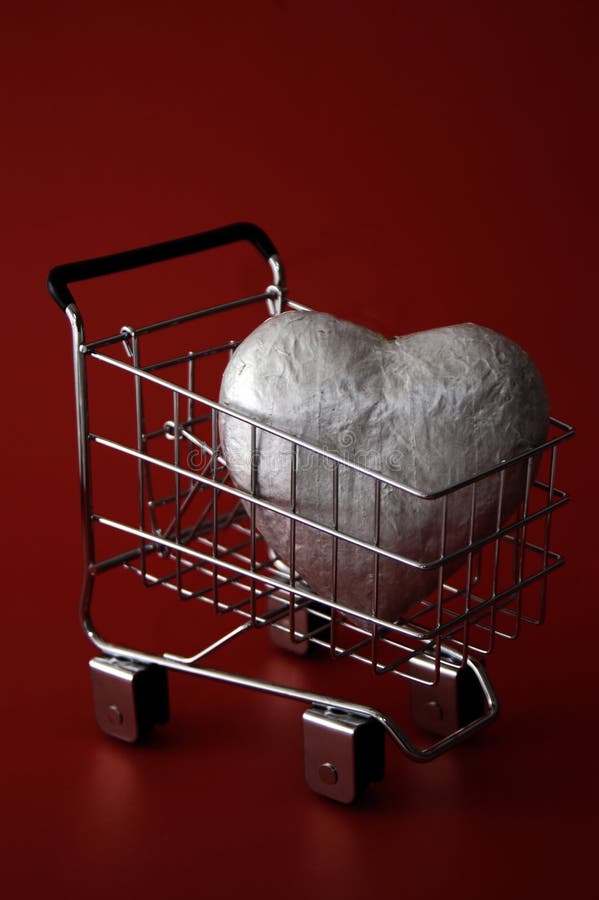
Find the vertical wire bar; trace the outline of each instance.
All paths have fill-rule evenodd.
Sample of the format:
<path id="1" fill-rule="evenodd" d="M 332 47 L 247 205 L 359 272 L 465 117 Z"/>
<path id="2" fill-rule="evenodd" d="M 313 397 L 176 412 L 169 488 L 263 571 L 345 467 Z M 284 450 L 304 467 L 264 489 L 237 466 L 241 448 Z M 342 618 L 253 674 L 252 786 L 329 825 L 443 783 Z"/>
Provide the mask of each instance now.
<path id="1" fill-rule="evenodd" d="M 219 553 L 218 502 L 218 490 L 216 486 L 217 479 L 218 451 L 218 425 L 217 412 L 213 407 L 211 410 L 211 442 L 212 456 L 210 468 L 211 468 L 211 477 L 215 486 L 212 489 L 212 549 L 213 563 L 212 582 L 213 602 L 215 610 L 218 611 L 219 601 L 219 591 L 218 568 L 216 563 Z"/>
<path id="2" fill-rule="evenodd" d="M 93 512 L 91 447 L 89 419 L 89 397 L 87 377 L 88 367 L 87 356 L 81 349 L 85 342 L 84 323 L 74 304 L 66 310 L 71 326 L 73 370 L 74 370 L 79 475 L 81 520 L 83 534 L 85 579 L 88 579 L 89 568 L 95 561 L 95 536 L 92 516 Z M 82 609 L 83 615 L 87 615 L 87 610 Z"/>
<path id="3" fill-rule="evenodd" d="M 514 539 L 512 545 L 512 583 L 516 589 L 518 582 L 523 550 L 521 538 L 522 532 L 522 525 L 518 525 L 514 530 Z M 523 502 L 520 500 L 516 514 L 518 522 L 523 519 Z M 509 603 L 517 602 L 517 591 L 510 595 Z M 517 637 L 517 630 L 507 636 L 511 639 Z M 508 631 L 506 623 L 506 632 Z"/>
<path id="4" fill-rule="evenodd" d="M 256 572 L 256 506 L 254 502 L 251 502 L 250 509 L 250 566 L 251 570 L 250 599 L 250 619 L 253 625 L 255 625 L 256 617 L 256 582 L 255 578 Z M 257 465 L 258 465 L 256 449 L 257 444 L 256 437 L 256 427 L 253 423 L 251 426 L 250 453 L 250 468 L 251 476 L 250 491 L 252 498 L 256 498 L 258 477 Z"/>
<path id="5" fill-rule="evenodd" d="M 195 387 L 196 381 L 195 377 L 196 369 L 195 364 L 196 362 L 192 352 L 190 350 L 187 368 L 187 388 L 190 393 L 195 393 Z M 187 418 L 188 422 L 192 423 L 195 413 L 195 402 L 191 397 L 187 397 Z M 189 490 L 193 490 L 195 486 L 193 479 L 189 478 Z M 194 432 L 194 426 L 190 424 L 189 427 L 192 432 Z"/>
<path id="6" fill-rule="evenodd" d="M 74 302 L 67 306 L 65 311 L 71 326 L 72 358 L 74 375 L 77 433 L 80 508 L 83 542 L 83 581 L 80 596 L 79 612 L 81 624 L 90 635 L 94 631 L 91 615 L 94 579 L 91 568 L 95 561 L 95 536 L 93 519 L 91 453 L 91 445 L 89 421 L 89 397 L 87 379 L 88 368 L 86 355 L 82 349 L 85 343 L 85 332 L 83 320 Z"/>
<path id="7" fill-rule="evenodd" d="M 551 462 L 550 467 L 550 474 L 548 488 L 548 505 L 552 505 L 553 499 L 555 473 L 557 461 L 557 454 L 558 448 L 556 444 L 552 448 Z"/>
<path id="8" fill-rule="evenodd" d="M 482 562 L 482 549 L 479 549 L 474 555 L 473 564 L 473 568 L 472 585 L 475 586 L 479 583 L 481 574 Z"/>
<path id="9" fill-rule="evenodd" d="M 147 454 L 148 450 L 145 435 L 145 421 L 143 401 L 143 387 L 142 380 L 139 375 L 134 375 L 136 419 L 136 439 L 138 452 Z M 138 492 L 138 508 L 139 528 L 142 532 L 146 532 L 146 509 L 147 501 L 146 486 L 151 497 L 150 484 L 145 481 L 149 478 L 148 464 L 139 458 L 137 466 Z M 140 357 L 139 336 L 131 329 L 127 329 L 127 337 L 131 343 L 131 355 L 134 368 L 140 369 Z M 145 549 L 145 540 L 140 538 L 140 566 L 143 584 L 147 584 L 147 561 Z M 151 521 L 152 531 L 156 531 L 156 521 L 154 513 L 151 509 Z"/>
<path id="10" fill-rule="evenodd" d="M 335 460 L 333 470 L 333 491 L 332 495 L 333 511 L 333 527 L 336 533 L 332 539 L 331 580 L 331 591 L 333 604 L 337 604 L 338 580 L 338 561 L 339 539 L 337 534 L 339 526 L 339 463 Z M 330 611 L 330 637 L 329 652 L 331 657 L 336 657 L 336 638 L 338 619 L 338 612 L 334 605 Z"/>
<path id="11" fill-rule="evenodd" d="M 472 549 L 470 549 L 467 554 L 467 564 L 465 594 L 465 606 L 464 610 L 465 614 L 464 625 L 463 652 L 462 659 L 465 664 L 468 658 L 471 604 Z M 476 508 L 477 481 L 471 485 L 470 517 L 469 522 L 468 544 L 472 545 L 474 534 L 474 525 Z"/>
<path id="12" fill-rule="evenodd" d="M 522 608 L 522 588 L 521 586 L 524 575 L 524 564 L 526 552 L 526 546 L 527 526 L 526 519 L 528 515 L 529 500 L 529 496 L 531 484 L 533 457 L 529 456 L 527 463 L 525 490 L 522 512 L 522 518 L 524 521 L 520 533 L 520 540 L 517 569 L 516 613 L 516 622 L 513 637 L 517 638 L 520 632 Z"/>
<path id="13" fill-rule="evenodd" d="M 545 573 L 541 581 L 539 604 L 539 625 L 545 621 L 546 609 L 547 579 L 547 572 L 551 525 L 551 512 L 548 511 L 545 516 L 543 551 L 543 570 Z M 555 444 L 552 448 L 547 497 L 547 506 L 550 506 L 553 500 L 553 496 L 557 453 L 557 447 Z"/>
<path id="14" fill-rule="evenodd" d="M 442 624 L 443 608 L 444 563 L 441 562 L 438 573 L 436 625 L 438 632 L 435 639 L 435 684 L 438 680 L 440 671 L 441 659 L 441 649 L 442 645 L 440 629 Z M 444 494 L 442 498 L 441 525 L 440 554 L 440 560 L 444 559 L 446 552 L 447 526 L 448 506 L 448 495 Z"/>
<path id="15" fill-rule="evenodd" d="M 178 469 L 180 466 L 180 426 L 179 403 L 179 395 L 177 391 L 173 391 L 173 454 L 174 464 Z M 180 476 L 177 470 L 174 475 L 175 515 L 174 527 L 175 541 L 178 547 L 180 544 L 181 530 L 181 493 Z M 176 580 L 178 596 L 182 598 L 182 579 L 181 554 L 178 549 L 175 554 L 176 566 Z"/>
<path id="16" fill-rule="evenodd" d="M 379 577 L 380 557 L 377 551 L 373 551 L 374 555 L 373 564 L 373 592 L 371 604 L 371 615 L 378 620 L 379 598 Z M 380 515 L 381 483 L 379 479 L 374 479 L 374 538 L 373 543 L 378 549 L 380 542 Z M 371 647 L 371 665 L 376 673 L 378 662 L 378 625 L 372 622 Z"/>
<path id="17" fill-rule="evenodd" d="M 149 510 L 151 529 L 154 534 L 159 533 L 158 521 L 155 509 L 153 505 L 154 495 L 152 484 L 151 466 L 139 459 L 138 466 L 138 492 L 140 529 L 145 531 L 145 511 Z M 143 381 L 137 374 L 134 378 L 135 388 L 137 449 L 143 453 L 148 453 L 148 445 L 145 435 L 146 431 L 144 402 L 143 395 Z M 141 369 L 141 356 L 139 335 L 130 327 L 126 327 L 123 331 L 124 336 L 131 341 L 130 348 L 125 342 L 125 348 L 131 358 L 134 368 Z M 146 575 L 147 571 L 146 558 L 143 541 L 140 543 L 142 580 L 147 584 Z"/>
<path id="18" fill-rule="evenodd" d="M 289 576 L 290 586 L 288 614 L 289 632 L 291 640 L 295 640 L 295 612 L 296 596 L 293 590 L 295 583 L 296 549 L 296 521 L 290 518 L 289 523 Z M 296 514 L 297 510 L 297 456 L 298 448 L 296 443 L 292 442 L 290 481 L 290 490 L 291 512 Z"/>
<path id="19" fill-rule="evenodd" d="M 492 567 L 491 590 L 491 598 L 497 597 L 500 558 L 501 538 L 497 537 L 494 542 L 493 563 Z M 506 471 L 505 468 L 500 471 L 500 478 L 495 526 L 497 532 L 501 526 L 503 506 L 503 501 L 505 485 L 505 475 Z M 496 630 L 496 620 L 497 612 L 495 603 L 492 603 L 490 610 L 489 638 L 488 649 L 490 653 L 495 646 Z"/>

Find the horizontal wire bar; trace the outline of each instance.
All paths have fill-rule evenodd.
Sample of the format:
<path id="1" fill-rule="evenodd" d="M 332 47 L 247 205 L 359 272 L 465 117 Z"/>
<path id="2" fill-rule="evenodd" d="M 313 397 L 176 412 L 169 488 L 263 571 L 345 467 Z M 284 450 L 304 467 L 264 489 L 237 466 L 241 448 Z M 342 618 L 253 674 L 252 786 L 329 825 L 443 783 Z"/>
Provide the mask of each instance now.
<path id="1" fill-rule="evenodd" d="M 196 599 L 214 609 L 214 601 L 206 596 L 204 592 L 194 592 L 188 589 L 178 587 L 172 580 L 163 581 L 150 573 L 145 573 L 146 580 L 151 582 L 150 587 L 159 584 L 183 597 L 187 601 Z M 251 613 L 244 611 L 243 606 L 249 605 L 249 596 L 245 601 L 235 604 L 219 603 L 219 612 L 224 613 L 232 612 L 251 620 Z M 230 584 L 236 588 L 249 593 L 251 589 L 249 585 L 241 583 L 240 576 L 228 579 L 224 576 L 217 573 L 220 586 Z M 267 590 L 257 591 L 256 596 L 260 599 L 267 599 L 273 596 L 277 596 L 282 587 L 278 586 Z M 275 612 L 269 611 L 262 616 L 256 616 L 257 627 L 269 626 Z M 194 570 L 211 577 L 213 573 L 206 566 L 196 565 Z M 126 569 L 137 576 L 142 576 L 142 570 L 132 565 L 125 565 Z"/>
<path id="2" fill-rule="evenodd" d="M 262 301 L 266 301 L 270 296 L 266 293 L 261 293 L 200 310 L 154 323 L 101 339 L 82 345 L 79 349 L 81 353 L 86 354 L 91 353 L 100 348 L 120 342 L 126 342 L 129 337 L 144 335 L 173 326 L 188 323 L 207 316 L 234 309 Z"/>
<path id="3" fill-rule="evenodd" d="M 320 603 L 328 607 L 337 609 L 346 615 L 377 625 L 381 625 L 392 632 L 427 642 L 438 636 L 449 636 L 458 629 L 467 616 L 483 618 L 487 608 L 514 592 L 530 584 L 557 568 L 564 561 L 560 560 L 540 573 L 536 573 L 515 586 L 513 585 L 496 596 L 485 601 L 473 611 L 461 614 L 453 613 L 451 622 L 426 630 L 403 625 L 388 623 L 354 609 L 332 602 L 297 585 L 293 585 L 293 592 L 309 601 Z M 199 559 L 210 566 L 210 571 L 200 570 L 209 575 L 213 568 L 222 568 L 235 574 L 237 578 L 227 579 L 227 583 L 239 587 L 245 587 L 238 583 L 238 578 L 247 578 L 268 585 L 276 590 L 290 591 L 290 585 L 263 574 L 269 563 L 261 564 L 266 568 L 252 572 L 221 559 L 216 559 L 208 555 L 185 546 L 181 546 L 160 537 L 154 537 L 155 542 L 181 553 L 190 555 Z M 136 529 L 99 516 L 92 516 L 95 521 L 120 531 L 151 540 L 151 536 Z M 185 596 L 202 598 L 202 594 L 188 591 Z"/>
<path id="4" fill-rule="evenodd" d="M 237 348 L 242 341 L 231 341 L 224 344 L 213 347 L 200 351 L 191 351 L 184 355 L 141 367 L 144 372 L 151 372 L 193 361 L 233 349 Z"/>
<path id="5" fill-rule="evenodd" d="M 442 557 L 429 562 L 424 562 L 411 559 L 401 554 L 378 547 L 374 544 L 336 530 L 319 522 L 247 493 L 231 485 L 205 477 L 189 469 L 185 469 L 94 434 L 90 434 L 88 439 L 105 447 L 144 461 L 174 473 L 183 475 L 211 488 L 217 486 L 218 490 L 289 519 L 355 546 L 369 551 L 393 561 L 424 571 L 433 570 L 483 546 L 507 534 L 514 529 L 530 522 L 557 509 L 567 502 L 567 498 L 559 500 L 552 504 L 481 538 Z"/>
<path id="6" fill-rule="evenodd" d="M 452 629 L 460 627 L 466 619 L 472 624 L 477 624 L 477 619 L 483 619 L 491 607 L 502 609 L 501 601 L 506 599 L 506 604 L 510 602 L 511 595 L 520 591 L 524 588 L 545 577 L 551 572 L 562 566 L 565 562 L 560 556 L 556 561 L 542 570 L 532 575 L 514 582 L 510 587 L 485 600 L 480 600 L 479 605 L 459 613 L 444 605 L 444 611 L 452 620 L 450 624 Z M 441 634 L 450 634 L 453 632 L 444 630 L 449 626 L 441 626 Z M 480 599 L 471 594 L 470 598 L 476 602 Z"/>
<path id="7" fill-rule="evenodd" d="M 284 582 L 265 575 L 260 572 L 251 572 L 221 558 L 215 558 L 185 545 L 181 545 L 157 535 L 152 535 L 141 530 L 110 519 L 106 517 L 94 514 L 91 518 L 94 522 L 113 529 L 169 548 L 173 550 L 199 559 L 213 567 L 220 568 L 262 583 L 280 590 L 290 591 L 290 586 Z M 315 594 L 298 584 L 294 584 L 293 589 L 294 593 L 310 601 L 316 602 L 339 611 L 354 618 L 377 625 L 381 625 L 400 634 L 409 634 L 417 637 L 418 633 L 414 628 L 407 629 L 401 625 L 385 622 L 365 613 L 332 601 Z"/>
<path id="8" fill-rule="evenodd" d="M 117 657 L 124 657 L 146 664 L 154 663 L 168 668 L 225 683 L 311 704 L 320 708 L 341 710 L 378 721 L 392 740 L 412 760 L 423 763 L 436 758 L 462 740 L 478 731 L 498 715 L 499 707 L 492 685 L 485 674 L 470 661 L 466 664 L 474 671 L 484 696 L 487 711 L 475 720 L 424 749 L 419 748 L 401 731 L 392 718 L 374 707 L 349 701 L 335 697 L 222 670 L 191 666 L 159 655 L 139 651 L 133 648 L 114 644 L 101 638 L 88 624 L 88 636 L 103 653 Z"/>
<path id="9" fill-rule="evenodd" d="M 206 648 L 191 656 L 186 657 L 171 653 L 166 652 L 163 654 L 165 658 L 171 660 L 188 664 L 193 664 L 204 658 L 230 641 L 242 633 L 251 629 L 251 622 L 248 621 L 234 629 L 230 632 L 222 637 Z"/>
<path id="10" fill-rule="evenodd" d="M 471 477 L 457 482 L 438 491 L 425 492 L 402 483 L 329 451 L 325 451 L 317 446 L 243 414 L 223 405 L 119 360 L 92 351 L 89 355 L 95 360 L 117 368 L 202 404 L 225 415 L 236 419 L 315 454 L 323 459 L 327 459 L 423 500 L 433 500 L 475 483 L 515 464 L 538 454 L 572 436 L 574 432 L 573 428 L 552 418 L 548 421 L 562 429 L 563 433 L 509 460 L 505 460 Z"/>

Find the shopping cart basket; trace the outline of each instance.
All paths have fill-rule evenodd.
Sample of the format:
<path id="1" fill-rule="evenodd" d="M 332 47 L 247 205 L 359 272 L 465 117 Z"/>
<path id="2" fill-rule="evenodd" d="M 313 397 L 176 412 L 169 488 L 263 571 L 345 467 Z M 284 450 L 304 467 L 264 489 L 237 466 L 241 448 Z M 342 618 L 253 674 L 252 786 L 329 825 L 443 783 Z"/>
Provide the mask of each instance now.
<path id="1" fill-rule="evenodd" d="M 198 347 L 201 325 L 211 324 L 211 335 L 222 320 L 231 329 L 242 310 L 255 316 L 254 325 L 287 309 L 308 310 L 288 297 L 283 266 L 271 239 L 255 225 L 241 223 L 180 239 L 54 268 L 48 277 L 49 292 L 68 317 L 72 332 L 84 554 L 81 617 L 85 633 L 102 654 L 90 661 L 95 713 L 101 730 L 131 743 L 168 719 L 167 669 L 175 670 L 303 702 L 305 777 L 312 790 L 342 802 L 352 802 L 365 786 L 383 776 L 385 736 L 413 761 L 432 760 L 497 717 L 499 706 L 484 663 L 499 638 L 515 639 L 524 624 L 540 624 L 544 619 L 547 577 L 563 560 L 550 546 L 550 517 L 569 499 L 556 485 L 558 446 L 573 435 L 572 427 L 552 418 L 546 443 L 432 495 L 386 480 L 382 475 L 220 405 L 202 386 L 215 383 L 244 334 L 222 333 L 222 340 Z M 330 534 L 334 544 L 357 541 L 336 526 L 302 517 L 293 506 L 280 506 L 260 496 L 255 484 L 243 491 L 231 481 L 219 442 L 219 416 L 226 414 L 246 422 L 254 449 L 263 431 L 279 436 L 292 449 L 315 454 L 337 480 L 344 467 L 358 469 L 376 485 L 411 491 L 423 503 L 437 502 L 442 535 L 447 505 L 455 491 L 471 492 L 469 540 L 460 548 L 431 560 L 409 559 L 382 550 L 375 539 L 359 543 L 372 554 L 375 571 L 382 553 L 402 565 L 435 570 L 437 590 L 396 621 L 348 609 L 334 595 L 319 596 L 268 547 L 255 527 L 257 510 L 266 508 L 288 519 L 291 542 L 298 523 Z M 270 264 L 272 282 L 260 293 L 136 327 L 125 324 L 119 331 L 89 341 L 69 285 L 193 254 L 241 241 L 250 242 Z M 417 739 L 377 707 L 204 665 L 207 657 L 257 629 L 268 629 L 273 642 L 301 656 L 318 647 L 336 661 L 359 661 L 373 674 L 408 686 Z M 92 600 L 97 579 L 108 579 L 126 571 L 151 592 L 164 589 L 180 599 L 200 604 L 208 627 L 193 654 L 180 654 L 129 647 L 101 635 L 92 616 Z M 526 482 L 521 504 L 506 524 L 499 515 L 493 533 L 474 539 L 476 495 L 485 479 L 496 479 L 501 510 L 501 487 L 511 466 L 523 467 Z M 94 381 L 94 397 L 111 393 L 111 413 L 95 420 L 89 379 Z M 109 513 L 116 467 L 130 487 L 127 503 L 121 495 Z M 452 564 L 459 556 L 464 562 L 455 574 Z M 220 625 L 216 636 L 207 619 Z"/>

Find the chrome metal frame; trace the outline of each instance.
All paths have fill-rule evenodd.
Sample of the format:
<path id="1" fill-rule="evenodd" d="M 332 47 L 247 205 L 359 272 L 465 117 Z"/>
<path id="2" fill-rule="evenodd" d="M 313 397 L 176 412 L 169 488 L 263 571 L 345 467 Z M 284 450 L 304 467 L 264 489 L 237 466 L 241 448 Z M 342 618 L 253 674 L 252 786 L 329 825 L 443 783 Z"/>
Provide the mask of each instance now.
<path id="1" fill-rule="evenodd" d="M 394 743 L 411 759 L 422 762 L 433 759 L 492 720 L 498 713 L 498 701 L 480 660 L 494 649 L 496 638 L 517 638 L 522 624 L 539 624 L 544 619 L 546 578 L 564 561 L 550 546 L 550 518 L 569 498 L 555 484 L 558 446 L 573 435 L 572 427 L 552 418 L 550 437 L 543 445 L 442 490 L 428 494 L 233 411 L 195 390 L 198 373 L 208 358 L 219 357 L 225 363 L 239 339 L 143 365 L 142 346 L 146 337 L 243 307 L 265 304 L 271 316 L 287 309 L 308 309 L 287 297 L 283 267 L 270 242 L 255 243 L 267 258 L 275 281 L 261 293 L 137 328 L 126 326 L 117 333 L 87 343 L 83 318 L 66 285 L 49 284 L 71 324 L 75 386 L 84 564 L 80 611 L 82 625 L 90 641 L 106 656 L 159 666 L 377 720 Z M 382 486 L 391 486 L 425 502 L 441 499 L 440 532 L 443 536 L 448 499 L 454 491 L 471 489 L 470 543 L 451 553 L 445 553 L 444 536 L 436 559 L 411 559 L 378 546 L 377 540 L 361 540 L 299 514 L 295 505 L 295 468 L 292 475 L 292 499 L 288 508 L 259 497 L 254 485 L 246 492 L 231 484 L 218 442 L 218 419 L 222 414 L 237 417 L 250 426 L 253 453 L 261 431 L 288 440 L 296 460 L 298 447 L 325 458 L 337 480 L 341 466 L 371 477 L 378 497 Z M 444 664 L 469 668 L 478 682 L 485 702 L 485 714 L 428 746 L 418 748 L 388 715 L 371 706 L 203 666 L 206 657 L 253 627 L 284 631 L 292 643 L 310 643 L 327 649 L 332 658 L 349 657 L 368 665 L 374 674 L 393 674 L 419 685 L 435 685 Z M 297 523 L 331 536 L 336 548 L 340 540 L 372 552 L 375 572 L 382 557 L 409 567 L 439 572 L 437 595 L 421 603 L 400 621 L 392 622 L 342 606 L 335 597 L 317 596 L 293 571 L 293 545 L 291 570 L 269 553 L 255 526 L 257 508 L 272 510 L 289 519 L 292 539 Z M 161 585 L 184 599 L 199 599 L 219 615 L 234 614 L 235 626 L 188 657 L 169 652 L 158 655 L 115 643 L 98 633 L 91 611 L 96 578 L 116 569 L 132 571 L 150 588 Z M 99 372 L 116 371 L 135 389 L 136 445 L 132 447 L 91 430 L 87 372 L 92 365 Z M 92 450 L 94 446 L 135 462 L 137 469 L 137 520 L 122 521 L 103 514 L 92 503 Z M 500 480 L 496 529 L 482 539 L 472 540 L 478 483 L 496 475 Z M 526 491 L 520 510 L 508 523 L 501 522 L 501 500 L 506 470 L 518 462 L 527 466 Z M 169 398 L 173 416 L 149 432 L 145 404 L 149 387 Z M 98 528 L 125 535 L 132 544 L 128 550 L 98 559 L 95 547 Z M 105 274 L 98 260 L 62 268 L 71 280 Z M 172 478 L 172 492 L 157 496 L 152 483 L 158 470 Z M 446 566 L 460 556 L 465 562 L 459 577 L 445 578 Z M 299 611 L 309 608 L 312 629 L 301 631 Z M 530 589 L 536 588 L 535 612 L 529 612 L 523 599 Z M 539 458 L 546 458 L 546 480 L 533 475 Z M 202 468 L 186 464 L 194 450 L 202 456 Z M 166 372 L 184 373 L 185 386 L 165 377 Z M 183 521 L 194 504 L 198 508 L 192 526 Z M 426 657 L 429 664 L 420 668 L 409 663 Z M 502 581 L 507 553 L 510 577 Z M 171 515 L 166 528 L 157 519 Z M 163 569 L 167 561 L 172 567 L 165 575 Z M 163 568 L 152 566 L 159 559 Z"/>

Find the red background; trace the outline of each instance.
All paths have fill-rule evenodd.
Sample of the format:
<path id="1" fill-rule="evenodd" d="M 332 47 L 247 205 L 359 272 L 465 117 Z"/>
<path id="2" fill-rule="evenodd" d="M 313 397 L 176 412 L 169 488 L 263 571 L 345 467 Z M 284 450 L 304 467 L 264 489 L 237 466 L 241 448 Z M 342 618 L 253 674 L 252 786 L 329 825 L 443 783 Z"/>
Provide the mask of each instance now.
<path id="1" fill-rule="evenodd" d="M 2 10 L 1 43 L 5 415 L 2 454 L 4 485 L 3 689 L 1 693 L 2 879 L 6 897 L 155 896 L 193 891 L 209 896 L 325 892 L 357 897 L 374 890 L 472 897 L 538 892 L 556 898 L 587 885 L 595 870 L 598 799 L 595 749 L 597 589 L 593 580 L 595 411 L 596 185 L 596 4 L 576 2 L 397 3 L 277 2 L 39 3 L 25 1 Z M 387 777 L 355 808 L 338 807 L 311 794 L 303 784 L 298 705 L 184 677 L 172 678 L 173 722 L 138 749 L 112 742 L 97 731 L 91 709 L 86 661 L 91 652 L 76 621 L 80 554 L 69 340 L 66 322 L 44 292 L 45 273 L 56 263 L 173 237 L 242 219 L 254 220 L 272 235 L 286 264 L 293 297 L 391 334 L 469 320 L 500 330 L 527 348 L 545 376 L 554 415 L 576 425 L 579 435 L 562 451 L 560 483 L 575 499 L 555 521 L 555 544 L 568 561 L 552 580 L 548 623 L 497 649 L 489 669 L 504 709 L 498 722 L 471 743 L 422 768 L 390 751 Z M 178 310 L 172 276 L 156 275 L 128 298 L 107 292 L 89 313 L 147 322 Z M 241 662 L 266 677 L 285 679 L 297 664 L 253 644 Z M 230 274 L 235 292 L 260 268 L 249 256 L 239 256 Z M 347 670 L 345 696 L 363 690 L 363 673 Z M 220 290 L 216 269 L 208 267 L 201 291 Z"/>

